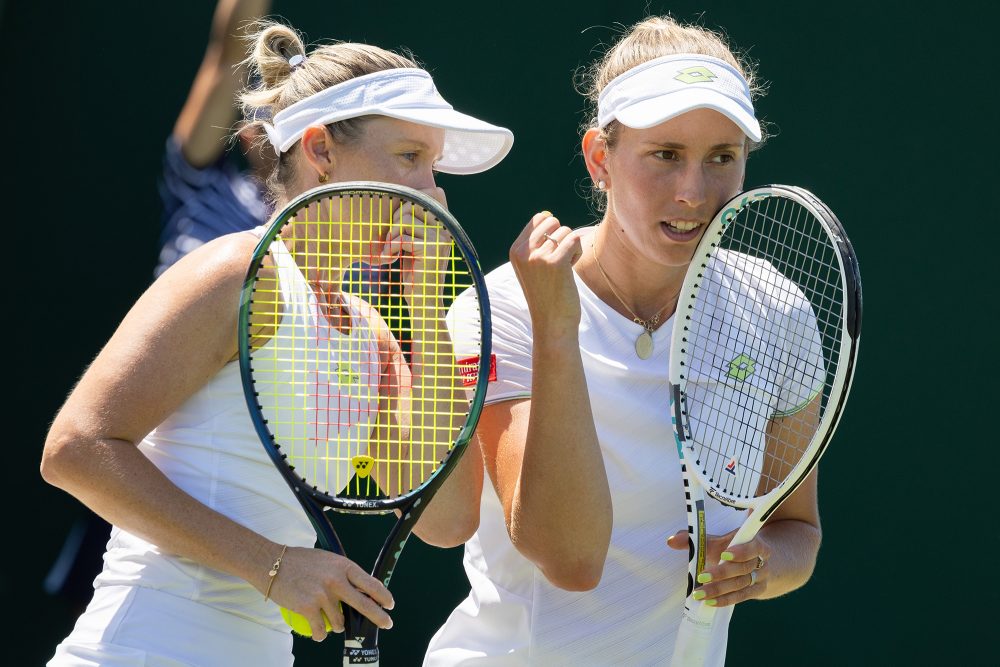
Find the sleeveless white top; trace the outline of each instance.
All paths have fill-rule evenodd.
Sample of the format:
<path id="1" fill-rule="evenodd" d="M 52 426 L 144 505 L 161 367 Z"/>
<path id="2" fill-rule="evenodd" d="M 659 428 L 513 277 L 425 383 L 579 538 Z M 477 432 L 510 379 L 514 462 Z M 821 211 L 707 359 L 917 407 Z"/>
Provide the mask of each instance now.
<path id="1" fill-rule="evenodd" d="M 305 513 L 260 442 L 250 418 L 242 386 L 239 363 L 235 361 L 227 364 L 168 418 L 142 440 L 138 448 L 177 486 L 205 505 L 275 542 L 294 546 L 313 547 L 316 535 Z M 282 631 L 288 631 L 275 602 L 266 602 L 261 594 L 245 580 L 213 570 L 188 559 L 162 552 L 157 546 L 114 526 L 104 559 L 104 568 L 95 581 L 95 587 L 127 585 L 151 588 L 196 601 Z M 280 242 L 272 244 L 272 254 L 278 264 L 282 291 L 289 303 L 312 304 L 309 308 L 290 308 L 283 318 L 281 327 L 289 326 L 291 319 L 311 318 L 316 328 L 328 328 L 309 286 Z M 352 312 L 353 336 L 369 336 L 368 341 L 358 340 L 359 364 L 379 359 L 369 330 Z M 304 336 L 302 353 L 315 360 L 330 354 L 329 346 Z M 358 394 L 377 402 L 378 386 L 352 389 L 355 395 L 344 399 L 358 405 Z M 335 423 L 335 419 L 313 414 L 310 418 Z M 258 352 L 265 358 L 273 339 Z M 378 375 L 360 374 L 377 382 Z"/>

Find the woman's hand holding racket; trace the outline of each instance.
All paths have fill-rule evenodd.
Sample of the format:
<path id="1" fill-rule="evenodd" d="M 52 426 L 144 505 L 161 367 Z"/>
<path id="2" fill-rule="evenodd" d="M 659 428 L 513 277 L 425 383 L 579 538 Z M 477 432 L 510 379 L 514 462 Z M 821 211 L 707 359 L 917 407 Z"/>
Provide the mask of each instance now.
<path id="1" fill-rule="evenodd" d="M 381 629 L 390 629 L 393 624 L 387 611 L 393 608 L 395 600 L 387 588 L 350 559 L 321 549 L 289 547 L 281 560 L 280 577 L 275 577 L 269 596 L 284 609 L 298 609 L 313 630 L 312 638 L 317 641 L 325 639 L 328 627 L 332 632 L 341 633 L 346 628 L 341 601 Z M 324 595 L 317 597 L 317 584 L 322 588 Z"/>
<path id="2" fill-rule="evenodd" d="M 711 579 L 704 582 L 698 590 L 704 592 L 703 600 L 715 600 L 714 606 L 720 608 L 748 600 L 765 597 L 768 572 L 764 565 L 769 560 L 770 546 L 759 535 L 749 542 L 739 545 L 732 545 L 731 541 L 735 534 L 735 530 L 722 535 L 707 536 L 704 574 L 710 575 Z M 689 549 L 689 535 L 687 530 L 682 530 L 669 537 L 666 543 L 670 548 L 685 551 Z"/>

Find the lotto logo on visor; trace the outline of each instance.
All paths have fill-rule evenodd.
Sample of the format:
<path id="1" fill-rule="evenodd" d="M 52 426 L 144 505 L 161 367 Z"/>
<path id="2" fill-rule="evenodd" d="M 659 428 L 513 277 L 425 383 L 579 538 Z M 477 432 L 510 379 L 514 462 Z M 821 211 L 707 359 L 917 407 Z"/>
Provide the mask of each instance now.
<path id="1" fill-rule="evenodd" d="M 719 77 L 706 67 L 700 66 L 693 66 L 679 71 L 677 76 L 673 78 L 686 84 L 701 83 L 708 83 Z"/>
<path id="2" fill-rule="evenodd" d="M 458 367 L 462 380 L 463 386 L 476 386 L 478 378 L 478 371 L 480 363 L 480 356 L 475 356 L 457 360 Z M 489 367 L 488 382 L 493 382 L 497 381 L 496 366 L 496 359 L 495 354 L 491 354 Z"/>

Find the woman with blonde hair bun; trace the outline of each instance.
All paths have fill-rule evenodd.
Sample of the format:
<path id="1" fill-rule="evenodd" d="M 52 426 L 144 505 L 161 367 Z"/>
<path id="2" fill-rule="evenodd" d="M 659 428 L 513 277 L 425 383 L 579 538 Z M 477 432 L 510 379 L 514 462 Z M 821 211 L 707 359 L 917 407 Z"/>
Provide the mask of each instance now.
<path id="1" fill-rule="evenodd" d="M 473 590 L 431 640 L 424 665 L 667 665 L 671 659 L 686 597 L 688 546 L 685 496 L 669 409 L 668 353 L 677 296 L 697 242 L 720 207 L 742 189 L 748 154 L 765 139 L 753 105 L 759 91 L 752 72 L 715 31 L 655 16 L 636 24 L 590 69 L 587 96 L 597 111 L 582 136 L 582 153 L 603 212 L 597 225 L 566 225 L 548 210 L 534 215 L 510 248 L 510 262 L 486 276 L 492 313 L 496 380 L 490 383 L 477 433 L 489 481 L 483 485 L 479 529 L 466 546 L 464 565 Z M 729 621 L 736 603 L 779 596 L 803 585 L 811 575 L 821 540 L 815 471 L 779 508 L 754 540 L 736 547 L 727 544 L 744 515 L 709 499 L 707 524 L 722 534 L 711 538 L 699 598 L 718 608 L 708 664 L 724 665 Z M 461 302 L 453 316 L 463 318 Z"/>
<path id="2" fill-rule="evenodd" d="M 238 306 L 250 259 L 266 227 L 224 235 L 193 250 L 167 269 L 135 304 L 68 397 L 52 423 L 43 452 L 41 472 L 45 480 L 73 495 L 114 525 L 91 602 L 48 664 L 53 667 L 92 665 L 291 665 L 293 640 L 278 605 L 306 617 L 317 641 L 325 638 L 324 615 L 335 632 L 343 631 L 342 601 L 382 628 L 391 627 L 392 596 L 381 583 L 345 557 L 314 548 L 316 536 L 307 516 L 260 443 L 247 410 L 237 358 Z M 317 184 L 361 180 L 389 182 L 420 190 L 445 204 L 444 192 L 435 184 L 435 171 L 471 175 L 502 161 L 513 143 L 510 131 L 455 111 L 439 94 L 429 74 L 407 57 L 366 44 L 337 43 L 307 50 L 295 29 L 265 21 L 251 34 L 248 64 L 260 84 L 243 92 L 244 117 L 260 127 L 276 159 L 268 185 L 277 210 Z M 463 543 L 475 529 L 479 508 L 465 499 L 471 489 L 477 494 L 482 478 L 478 452 L 466 456 L 414 529 L 428 543 L 445 546 Z M 430 250 L 411 239 L 401 249 L 416 256 Z"/>

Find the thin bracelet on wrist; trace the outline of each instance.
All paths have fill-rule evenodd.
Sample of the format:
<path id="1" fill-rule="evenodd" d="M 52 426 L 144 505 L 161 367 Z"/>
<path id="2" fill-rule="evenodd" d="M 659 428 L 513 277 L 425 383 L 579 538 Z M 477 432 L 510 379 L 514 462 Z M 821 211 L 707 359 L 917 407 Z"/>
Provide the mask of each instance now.
<path id="1" fill-rule="evenodd" d="M 268 573 L 269 579 L 265 595 L 265 602 L 269 599 L 271 589 L 280 569 L 281 561 L 287 549 L 287 545 L 283 545 L 281 552 L 273 564 L 272 567 Z"/>

